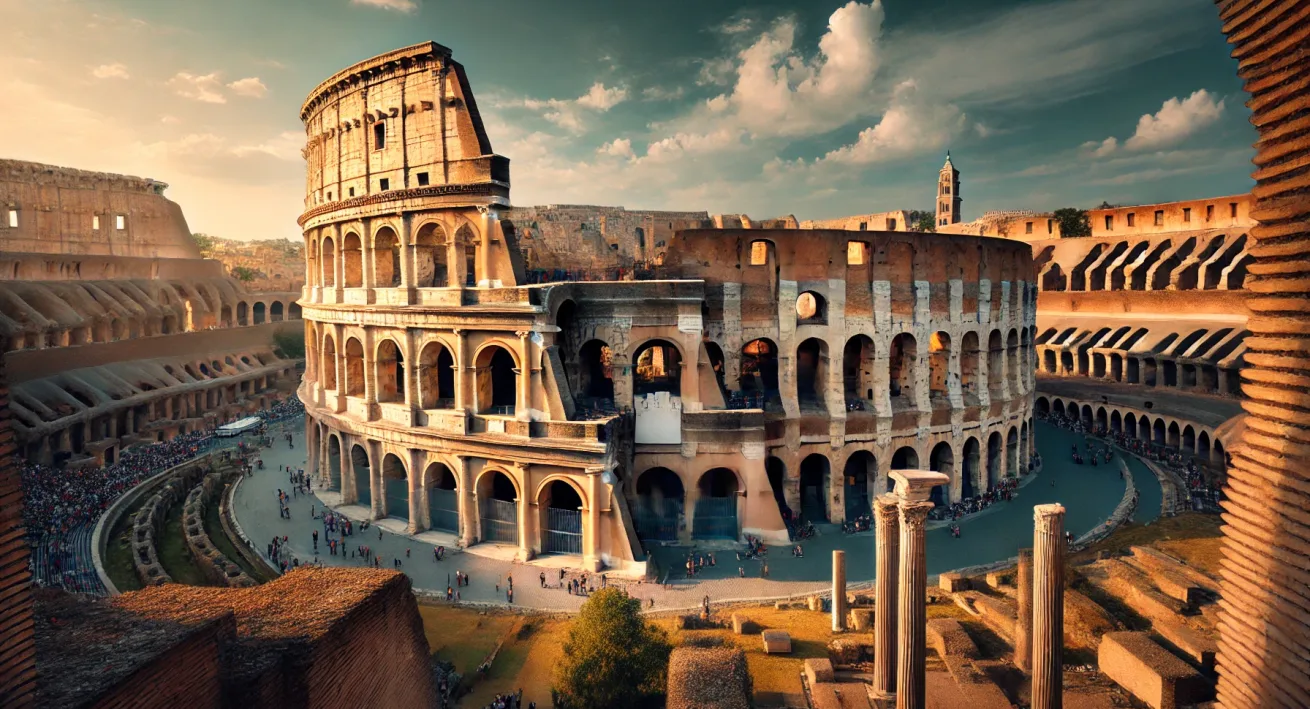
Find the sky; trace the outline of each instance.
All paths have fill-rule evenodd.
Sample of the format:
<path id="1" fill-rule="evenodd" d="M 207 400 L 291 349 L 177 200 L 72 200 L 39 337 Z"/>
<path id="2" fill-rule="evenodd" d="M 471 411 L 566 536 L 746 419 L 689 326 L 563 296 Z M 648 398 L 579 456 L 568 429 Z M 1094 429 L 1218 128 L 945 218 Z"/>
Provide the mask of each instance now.
<path id="1" fill-rule="evenodd" d="M 514 205 L 589 204 L 817 219 L 898 209 L 932 209 L 937 175 L 948 149 L 961 175 L 964 219 L 989 211 L 1150 203 L 1248 192 L 1255 131 L 1211 0 L 623 0 L 42 0 L 0 0 L 0 97 L 0 157 L 156 178 L 171 185 L 166 195 L 182 206 L 192 230 L 235 239 L 301 238 L 295 219 L 303 209 L 305 133 L 297 112 L 310 89 L 345 66 L 399 47 L 435 39 L 465 66 L 495 152 L 510 158 Z"/>

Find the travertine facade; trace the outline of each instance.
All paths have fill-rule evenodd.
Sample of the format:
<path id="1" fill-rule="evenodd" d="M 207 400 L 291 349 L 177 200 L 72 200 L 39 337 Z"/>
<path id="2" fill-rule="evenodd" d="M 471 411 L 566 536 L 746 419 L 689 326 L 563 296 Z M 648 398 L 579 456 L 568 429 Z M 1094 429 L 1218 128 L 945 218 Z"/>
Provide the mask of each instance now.
<path id="1" fill-rule="evenodd" d="M 646 241 L 670 228 L 663 262 L 638 274 L 626 240 L 598 267 L 621 270 L 601 281 L 529 283 L 523 265 L 524 229 L 545 242 L 542 215 L 559 215 L 570 233 L 580 214 L 560 208 L 507 211 L 508 165 L 491 151 L 461 69 L 440 45 L 423 44 L 363 62 L 317 88 L 306 104 L 310 192 L 304 217 L 308 279 L 304 299 L 310 360 L 302 395 L 310 410 L 311 463 L 345 504 L 362 504 L 373 517 L 403 517 L 411 530 L 445 529 L 465 543 L 513 543 L 523 558 L 542 553 L 576 554 L 586 566 L 640 564 L 641 544 L 756 534 L 785 540 L 784 510 L 814 520 L 839 520 L 867 512 L 893 468 L 933 467 L 950 475 L 940 500 L 977 495 L 1003 477 L 1023 474 L 1032 448 L 1032 343 L 1036 288 L 1025 244 L 886 232 L 799 230 L 794 218 L 754 225 L 715 216 L 713 228 L 653 227 Z M 406 155 L 406 146 L 430 143 L 427 154 L 488 169 L 472 172 Z M 434 141 L 424 105 L 444 105 L 447 131 Z M 596 210 L 597 233 L 608 233 L 613 210 Z M 339 199 L 346 185 L 355 185 L 357 196 Z M 413 184 L 421 168 L 429 186 Z"/>

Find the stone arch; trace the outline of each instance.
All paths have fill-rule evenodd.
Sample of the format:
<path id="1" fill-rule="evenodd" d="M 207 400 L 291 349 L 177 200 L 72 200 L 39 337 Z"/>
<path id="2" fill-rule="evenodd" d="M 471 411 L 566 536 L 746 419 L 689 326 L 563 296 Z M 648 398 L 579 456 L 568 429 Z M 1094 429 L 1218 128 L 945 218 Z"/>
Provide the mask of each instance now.
<path id="1" fill-rule="evenodd" d="M 738 539 L 740 532 L 737 508 L 739 495 L 744 489 L 742 481 L 737 472 L 729 468 L 717 467 L 706 471 L 699 476 L 697 483 L 697 490 L 700 496 L 694 512 L 692 536 L 699 539 L 716 538 Z"/>
<path id="2" fill-rule="evenodd" d="M 392 338 L 384 338 L 379 341 L 376 347 L 374 362 L 375 378 L 377 385 L 377 402 L 403 402 L 405 398 L 405 385 L 406 379 L 403 349 Z"/>
<path id="3" fill-rule="evenodd" d="M 935 486 L 932 490 L 930 499 L 940 507 L 950 503 L 950 491 L 959 477 L 956 467 L 954 450 L 948 441 L 941 441 L 933 448 L 930 455 L 930 464 L 932 471 L 946 474 L 950 481 L 944 486 Z"/>
<path id="4" fill-rule="evenodd" d="M 1110 424 L 1109 429 L 1112 435 L 1122 435 L 1123 425 L 1120 410 L 1116 409 L 1112 411 L 1110 418 Z"/>
<path id="5" fill-rule="evenodd" d="M 1090 405 L 1084 404 L 1081 409 L 1081 422 L 1083 425 L 1085 430 L 1089 431 L 1093 430 L 1094 424 L 1094 416 L 1093 411 Z"/>
<path id="6" fill-rule="evenodd" d="M 795 306 L 798 325 L 805 324 L 825 323 L 827 319 L 827 302 L 823 295 L 815 291 L 804 291 L 798 295 Z"/>
<path id="7" fill-rule="evenodd" d="M 581 487 L 572 479 L 563 475 L 553 475 L 546 478 L 539 486 L 535 500 L 538 508 L 541 545 L 541 552 L 552 554 L 581 555 L 582 551 L 583 523 L 582 510 L 588 506 L 586 497 Z"/>
<path id="8" fill-rule="evenodd" d="M 356 443 L 350 448 L 352 479 L 355 492 L 356 503 L 371 510 L 371 460 L 367 450 L 363 445 Z"/>
<path id="9" fill-rule="evenodd" d="M 288 319 L 293 320 L 299 320 L 303 319 L 301 306 L 295 302 L 290 302 L 288 306 Z"/>
<path id="10" fill-rule="evenodd" d="M 476 390 L 475 399 L 479 413 L 490 413 L 502 415 L 514 415 L 516 411 L 518 391 L 518 371 L 521 365 L 511 350 L 497 343 L 490 343 L 479 349 L 474 359 Z"/>
<path id="11" fill-rule="evenodd" d="M 988 360 L 987 373 L 989 390 L 992 400 L 1000 399 L 1004 390 L 1005 381 L 1004 376 L 1004 357 L 1005 353 L 1002 335 L 999 330 L 994 330 L 989 334 L 988 347 Z"/>
<path id="12" fill-rule="evenodd" d="M 236 312 L 237 324 L 239 326 L 247 326 L 249 323 L 249 306 L 245 301 L 242 301 L 237 304 Z"/>
<path id="13" fill-rule="evenodd" d="M 365 369 L 364 352 L 363 346 L 358 338 L 352 337 L 346 341 L 345 352 L 345 393 L 349 396 L 363 396 L 365 391 L 364 373 Z"/>
<path id="14" fill-rule="evenodd" d="M 1108 417 L 1106 408 L 1102 406 L 1097 408 L 1095 419 L 1095 430 L 1099 433 L 1108 430 Z"/>
<path id="15" fill-rule="evenodd" d="M 1165 421 L 1161 418 L 1157 418 L 1154 423 L 1153 427 L 1154 437 L 1154 442 L 1159 445 L 1166 445 L 1166 426 Z"/>
<path id="16" fill-rule="evenodd" d="M 976 437 L 971 436 L 966 439 L 963 449 L 963 454 L 960 495 L 963 500 L 975 497 L 982 491 L 987 489 L 986 483 L 982 480 L 981 449 L 980 443 Z"/>
<path id="17" fill-rule="evenodd" d="M 1206 431 L 1202 430 L 1197 434 L 1196 449 L 1196 456 L 1209 463 L 1211 455 L 1211 439 L 1209 435 Z"/>
<path id="18" fill-rule="evenodd" d="M 254 325 L 262 324 L 267 321 L 266 316 L 267 309 L 264 302 L 260 301 L 261 302 L 255 302 L 252 308 L 252 320 Z"/>
<path id="19" fill-rule="evenodd" d="M 1007 379 L 1012 392 L 1023 392 L 1022 377 L 1022 370 L 1020 366 L 1019 337 L 1016 330 L 1011 329 L 1007 337 L 1006 354 L 1008 370 Z"/>
<path id="20" fill-rule="evenodd" d="M 920 468 L 920 457 L 918 452 L 913 446 L 902 446 L 896 450 L 893 454 L 890 465 L 890 470 L 912 470 Z M 886 480 L 886 492 L 892 492 L 894 484 L 889 476 Z"/>
<path id="21" fill-rule="evenodd" d="M 1007 477 L 1016 478 L 1019 476 L 1019 432 L 1017 427 L 1011 426 L 1008 432 L 1006 442 L 1006 473 Z"/>
<path id="22" fill-rule="evenodd" d="M 465 285 L 470 287 L 475 286 L 485 277 L 478 270 L 478 254 L 481 247 L 478 239 L 475 235 L 473 230 L 467 223 L 463 223 L 456 230 L 454 239 L 457 250 L 457 256 L 463 260 L 462 264 L 465 275 Z"/>
<path id="23" fill-rule="evenodd" d="M 330 236 L 325 236 L 322 241 L 320 262 L 321 266 L 321 275 L 320 282 L 325 287 L 332 287 L 336 286 L 335 262 L 336 262 L 336 247 L 334 239 Z"/>
<path id="24" fill-rule="evenodd" d="M 1035 411 L 1038 415 L 1046 416 L 1045 415 L 1050 415 L 1051 409 L 1050 401 L 1044 396 L 1037 396 L 1034 403 Z"/>
<path id="25" fill-rule="evenodd" d="M 327 486 L 330 491 L 342 492 L 342 445 L 341 438 L 337 433 L 333 432 L 328 435 L 327 458 L 327 474 L 328 479 Z"/>
<path id="26" fill-rule="evenodd" d="M 868 335 L 858 334 L 848 339 L 843 351 L 843 379 L 846 402 L 862 401 L 870 408 L 875 400 L 875 380 L 876 352 L 874 343 Z"/>
<path id="27" fill-rule="evenodd" d="M 445 229 L 439 222 L 431 221 L 421 225 L 416 232 L 414 249 L 415 253 L 415 283 L 417 287 L 448 287 L 448 254 L 449 244 Z"/>
<path id="28" fill-rule="evenodd" d="M 949 400 L 950 388 L 950 378 L 949 365 L 952 353 L 951 348 L 952 344 L 950 335 L 944 331 L 931 333 L 929 345 L 929 364 L 930 374 L 929 381 L 930 397 L 938 401 Z"/>
<path id="29" fill-rule="evenodd" d="M 433 461 L 428 464 L 423 474 L 423 484 L 426 491 L 428 506 L 428 528 L 455 533 L 460 532 L 458 478 L 443 461 Z"/>
<path id="30" fill-rule="evenodd" d="M 410 521 L 408 471 L 402 458 L 394 453 L 388 452 L 383 456 L 381 469 L 386 515 Z"/>
<path id="31" fill-rule="evenodd" d="M 475 482 L 475 488 L 478 504 L 480 534 L 479 541 L 519 545 L 519 527 L 518 522 L 519 506 L 525 502 L 518 481 L 515 476 L 496 466 L 487 466 L 479 473 Z"/>
<path id="32" fill-rule="evenodd" d="M 669 340 L 656 338 L 644 341 L 633 349 L 634 395 L 639 396 L 666 391 L 675 397 L 681 395 L 681 372 L 684 356 L 678 344 Z"/>
<path id="33" fill-rule="evenodd" d="M 682 479 L 670 469 L 663 467 L 655 467 L 646 470 L 637 476 L 635 489 L 637 498 L 634 513 L 636 531 L 641 539 L 650 541 L 673 542 L 678 540 L 685 512 L 686 493 Z"/>
<path id="34" fill-rule="evenodd" d="M 1067 415 L 1064 403 L 1060 398 L 1056 398 L 1052 406 L 1052 410 L 1054 414 L 1063 417 Z"/>
<path id="35" fill-rule="evenodd" d="M 384 225 L 375 232 L 373 238 L 373 247 L 374 285 L 379 288 L 394 287 L 400 286 L 402 277 L 400 241 L 392 227 L 388 225 Z"/>
<path id="36" fill-rule="evenodd" d="M 766 399 L 777 396 L 779 391 L 778 362 L 778 347 L 773 341 L 766 338 L 760 338 L 747 343 L 742 348 L 741 372 L 739 381 L 740 389 L 744 392 L 759 392 L 765 395 Z"/>
<path id="37" fill-rule="evenodd" d="M 913 409 L 918 405 L 915 396 L 918 363 L 917 344 L 913 335 L 902 331 L 893 338 L 889 352 L 889 381 L 890 393 L 893 409 Z"/>
<path id="38" fill-rule="evenodd" d="M 1125 435 L 1131 438 L 1137 438 L 1138 436 L 1137 419 L 1135 414 L 1130 412 L 1125 415 L 1123 421 L 1123 431 Z"/>
<path id="39" fill-rule="evenodd" d="M 275 301 L 270 305 L 269 312 L 269 316 L 270 322 L 280 322 L 284 320 L 284 304 L 280 301 Z"/>
<path id="40" fill-rule="evenodd" d="M 981 354 L 978 333 L 972 330 L 965 333 L 962 339 L 960 353 L 960 384 L 962 396 L 970 402 L 976 402 L 980 392 L 978 388 L 978 378 L 980 371 L 980 360 Z"/>
<path id="41" fill-rule="evenodd" d="M 803 408 L 807 406 L 824 408 L 824 391 L 827 379 L 828 354 L 827 343 L 820 338 L 808 338 L 798 346 L 796 356 L 796 377 L 798 401 Z"/>
<path id="42" fill-rule="evenodd" d="M 986 479 L 982 487 L 990 490 L 1004 475 L 1003 465 L 1004 451 L 1004 440 L 1000 431 L 994 431 L 988 436 L 987 449 Z"/>
<path id="43" fill-rule="evenodd" d="M 832 494 L 831 467 L 829 459 L 823 454 L 815 453 L 803 458 L 800 468 L 800 487 L 801 507 L 800 511 L 802 520 L 814 523 L 830 522 L 829 500 Z"/>
<path id="44" fill-rule="evenodd" d="M 342 251 L 344 287 L 355 288 L 363 286 L 362 242 L 358 234 L 352 231 L 346 234 L 343 241 Z"/>
<path id="45" fill-rule="evenodd" d="M 1182 450 L 1187 453 L 1194 455 L 1196 452 L 1197 443 L 1195 430 L 1191 424 L 1184 426 L 1182 431 L 1181 444 Z"/>
<path id="46" fill-rule="evenodd" d="M 1166 442 L 1169 447 L 1177 449 L 1180 448 L 1181 431 L 1177 421 L 1171 421 L 1168 426 L 1167 433 L 1167 440 Z"/>
<path id="47" fill-rule="evenodd" d="M 430 341 L 423 346 L 419 358 L 418 382 L 420 407 L 424 409 L 439 409 L 454 408 L 454 371 L 455 363 L 451 351 L 439 341 Z"/>
<path id="48" fill-rule="evenodd" d="M 856 450 L 849 455 L 844 465 L 844 496 L 845 519 L 849 521 L 861 516 L 872 517 L 872 500 L 875 494 L 878 475 L 877 459 L 871 451 L 863 450 Z"/>
<path id="49" fill-rule="evenodd" d="M 613 353 L 608 344 L 599 339 L 592 339 L 582 345 L 578 352 L 579 372 L 578 393 L 580 397 L 599 405 L 607 402 L 612 407 L 614 400 L 614 387 L 612 363 Z"/>
<path id="50" fill-rule="evenodd" d="M 325 333 L 321 352 L 320 367 L 322 385 L 327 390 L 335 391 L 337 387 L 337 355 L 334 337 L 331 333 Z"/>

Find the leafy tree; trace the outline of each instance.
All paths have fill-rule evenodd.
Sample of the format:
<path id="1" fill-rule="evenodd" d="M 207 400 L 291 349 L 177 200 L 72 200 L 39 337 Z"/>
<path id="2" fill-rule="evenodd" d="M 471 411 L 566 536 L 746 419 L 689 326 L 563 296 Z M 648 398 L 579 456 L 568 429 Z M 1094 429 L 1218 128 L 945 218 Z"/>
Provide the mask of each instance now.
<path id="1" fill-rule="evenodd" d="M 192 233 L 191 238 L 201 253 L 202 257 L 208 258 L 213 252 L 218 241 L 217 237 L 201 233 Z"/>
<path id="2" fill-rule="evenodd" d="M 255 270 L 244 266 L 234 266 L 231 271 L 233 277 L 244 283 L 249 283 L 255 280 L 258 274 Z"/>
<path id="3" fill-rule="evenodd" d="M 910 225 L 910 229 L 917 232 L 922 232 L 931 233 L 936 231 L 936 216 L 935 212 L 927 211 L 913 210 L 909 213 Z"/>
<path id="4" fill-rule="evenodd" d="M 671 648 L 666 632 L 645 621 L 640 614 L 641 602 L 619 588 L 604 588 L 594 594 L 584 603 L 578 616 L 573 622 L 564 646 L 564 657 L 556 667 L 553 694 L 561 706 L 571 709 L 596 709 L 652 707 L 662 705 Z"/>
<path id="5" fill-rule="evenodd" d="M 273 337 L 275 353 L 282 359 L 304 359 L 306 348 L 304 330 L 296 328 L 289 328 L 275 332 Z"/>
<path id="6" fill-rule="evenodd" d="M 1053 215 L 1059 225 L 1061 236 L 1066 238 L 1091 236 L 1092 231 L 1090 219 L 1086 210 L 1075 208 L 1062 208 L 1054 211 Z"/>

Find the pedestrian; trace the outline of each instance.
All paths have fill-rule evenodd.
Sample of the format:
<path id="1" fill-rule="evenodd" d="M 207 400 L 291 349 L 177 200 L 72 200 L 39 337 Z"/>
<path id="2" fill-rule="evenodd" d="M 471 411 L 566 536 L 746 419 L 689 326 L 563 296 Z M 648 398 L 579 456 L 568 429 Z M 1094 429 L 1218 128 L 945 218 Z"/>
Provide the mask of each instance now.
<path id="1" fill-rule="evenodd" d="M 408 547 L 406 550 L 406 558 L 410 558 L 410 550 Z"/>
<path id="2" fill-rule="evenodd" d="M 744 567 L 739 567 L 739 577 L 741 578 L 745 578 L 745 576 Z"/>
<path id="3" fill-rule="evenodd" d="M 513 604 L 513 591 L 512 587 L 506 589 L 507 597 L 507 601 L 509 604 Z"/>
<path id="4" fill-rule="evenodd" d="M 540 584 L 542 588 L 545 588 L 546 578 L 544 571 L 540 573 Z"/>

